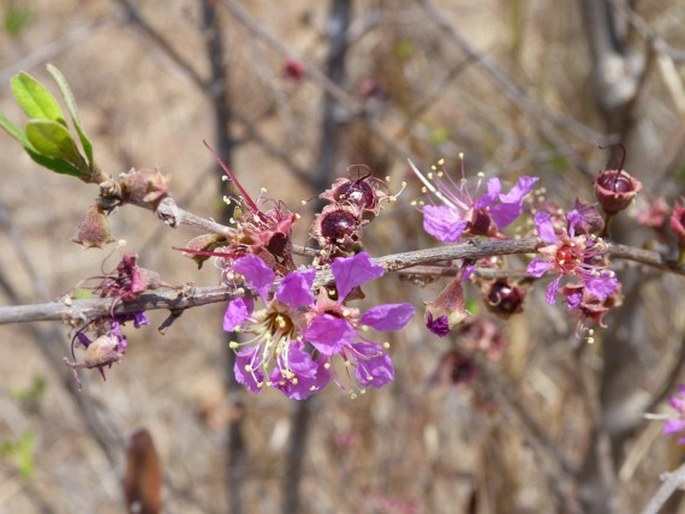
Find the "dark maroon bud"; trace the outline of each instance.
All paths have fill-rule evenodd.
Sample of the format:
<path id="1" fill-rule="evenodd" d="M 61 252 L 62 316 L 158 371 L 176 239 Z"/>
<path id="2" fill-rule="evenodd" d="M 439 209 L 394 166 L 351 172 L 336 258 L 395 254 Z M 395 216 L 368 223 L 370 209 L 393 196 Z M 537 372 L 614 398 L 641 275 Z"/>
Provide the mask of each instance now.
<path id="1" fill-rule="evenodd" d="M 342 183 L 334 192 L 334 199 L 338 202 L 348 201 L 364 209 L 372 209 L 375 205 L 376 201 L 373 189 L 367 181 L 369 174 L 356 180 Z"/>
<path id="2" fill-rule="evenodd" d="M 329 189 L 319 196 L 335 204 L 344 205 L 350 205 L 359 209 L 364 220 L 368 221 L 379 214 L 384 200 L 392 201 L 395 197 L 390 194 L 385 182 L 373 176 L 369 167 L 360 163 L 348 167 L 348 173 L 352 174 L 352 169 L 363 169 L 365 173 L 355 178 L 341 178 L 336 180 Z"/>
<path id="3" fill-rule="evenodd" d="M 341 241 L 353 235 L 358 226 L 358 221 L 354 216 L 347 212 L 343 211 L 335 211 L 324 216 L 321 222 L 321 229 L 322 235 L 327 241 L 332 242 Z"/>
<path id="4" fill-rule="evenodd" d="M 619 145 L 623 153 L 620 165 L 615 169 L 603 169 L 594 180 L 593 185 L 596 197 L 600 205 L 606 214 L 612 216 L 628 207 L 642 187 L 641 182 L 631 176 L 623 167 L 625 160 L 625 148 L 620 143 Z"/>
<path id="5" fill-rule="evenodd" d="M 485 284 L 483 290 L 485 297 L 485 302 L 488 309 L 495 314 L 504 319 L 508 319 L 512 314 L 523 312 L 523 304 L 526 294 L 526 290 L 510 283 L 507 278 L 501 278 L 493 282 Z"/>
<path id="6" fill-rule="evenodd" d="M 593 183 L 596 197 L 603 210 L 608 214 L 613 215 L 627 208 L 642 188 L 641 182 L 634 178 L 624 170 L 602 170 Z"/>
<path id="7" fill-rule="evenodd" d="M 349 246 L 358 241 L 362 222 L 358 209 L 355 208 L 350 205 L 337 205 L 333 204 L 325 207 L 317 216 L 313 225 L 311 234 L 317 241 L 322 248 L 330 246 L 337 246 L 342 248 Z"/>

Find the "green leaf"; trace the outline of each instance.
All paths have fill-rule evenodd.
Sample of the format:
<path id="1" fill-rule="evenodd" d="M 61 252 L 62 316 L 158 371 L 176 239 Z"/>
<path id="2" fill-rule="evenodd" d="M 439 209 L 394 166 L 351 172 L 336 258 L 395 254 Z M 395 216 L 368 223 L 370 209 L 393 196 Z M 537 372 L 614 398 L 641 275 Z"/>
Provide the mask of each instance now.
<path id="1" fill-rule="evenodd" d="M 93 159 L 92 143 L 86 134 L 77 112 L 76 103 L 70 88 L 65 78 L 58 68 L 48 63 L 47 69 L 57 84 L 65 101 L 68 110 L 71 116 L 73 123 L 78 135 L 90 168 L 94 168 Z"/>
<path id="2" fill-rule="evenodd" d="M 25 150 L 34 161 L 40 165 L 58 173 L 70 175 L 80 178 L 85 174 L 79 168 L 61 159 L 41 154 L 33 145 L 29 140 L 24 131 L 15 125 L 0 112 L 0 127 L 4 129 L 11 136 L 20 143 Z"/>
<path id="3" fill-rule="evenodd" d="M 46 156 L 51 157 L 58 158 L 69 162 L 87 174 L 88 169 L 69 131 L 62 125 L 54 121 L 42 119 L 31 119 L 26 125 L 26 136 L 37 152 Z"/>
<path id="4" fill-rule="evenodd" d="M 7 133 L 20 143 L 26 148 L 26 144 L 30 145 L 23 130 L 22 130 L 8 119 L 4 114 L 0 113 L 0 127 L 4 129 Z"/>
<path id="5" fill-rule="evenodd" d="M 17 101 L 20 106 L 30 118 L 46 119 L 57 122 L 66 127 L 66 123 L 61 109 L 55 97 L 37 81 L 25 72 L 21 72 L 10 79 L 11 88 Z"/>
<path id="6" fill-rule="evenodd" d="M 61 159 L 48 156 L 41 154 L 38 152 L 25 147 L 25 149 L 34 162 L 57 173 L 69 175 L 79 178 L 83 181 L 84 172 L 69 162 L 65 161 Z"/>

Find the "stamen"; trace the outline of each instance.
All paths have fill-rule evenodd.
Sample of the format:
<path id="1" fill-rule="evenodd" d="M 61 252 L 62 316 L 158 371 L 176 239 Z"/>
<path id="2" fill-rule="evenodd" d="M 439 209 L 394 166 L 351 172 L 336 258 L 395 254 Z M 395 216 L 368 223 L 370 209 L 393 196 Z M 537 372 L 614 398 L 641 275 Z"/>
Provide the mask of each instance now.
<path id="1" fill-rule="evenodd" d="M 410 168 L 413 172 L 426 187 L 426 189 L 432 193 L 447 206 L 451 207 L 456 209 L 457 207 L 454 203 L 447 198 L 439 191 L 435 187 L 421 172 L 414 164 L 410 159 L 408 161 Z M 423 187 L 421 191 L 425 193 L 425 189 Z"/>

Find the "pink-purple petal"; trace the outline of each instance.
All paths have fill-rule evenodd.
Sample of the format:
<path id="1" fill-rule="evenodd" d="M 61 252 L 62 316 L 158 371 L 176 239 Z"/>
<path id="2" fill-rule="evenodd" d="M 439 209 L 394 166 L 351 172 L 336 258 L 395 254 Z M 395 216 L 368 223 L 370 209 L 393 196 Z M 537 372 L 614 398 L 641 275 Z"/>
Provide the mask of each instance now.
<path id="1" fill-rule="evenodd" d="M 261 390 L 260 384 L 263 382 L 264 378 L 263 374 L 259 368 L 259 359 L 256 353 L 257 347 L 252 348 L 247 348 L 237 351 L 234 366 L 234 374 L 237 382 L 244 385 L 251 393 L 259 393 Z M 245 369 L 249 367 L 250 370 Z"/>
<path id="2" fill-rule="evenodd" d="M 314 302 L 314 298 L 311 289 L 317 271 L 313 269 L 293 272 L 285 276 L 277 288 L 276 295 L 277 300 L 288 305 L 291 309 L 295 309 L 309 305 Z"/>
<path id="3" fill-rule="evenodd" d="M 685 419 L 674 419 L 668 420 L 665 424 L 663 428 L 663 433 L 666 435 L 671 435 L 685 430 Z"/>
<path id="4" fill-rule="evenodd" d="M 457 210 L 451 207 L 445 206 L 439 206 L 427 205 L 422 208 L 423 220 L 423 227 L 426 232 L 440 241 L 447 243 L 455 243 L 459 241 L 464 230 L 468 224 L 467 220 L 463 219 L 461 213 Z"/>
<path id="5" fill-rule="evenodd" d="M 476 201 L 474 205 L 475 209 L 480 209 L 489 206 L 496 201 L 501 191 L 501 183 L 498 177 L 491 177 L 487 182 L 488 193 L 480 196 Z"/>
<path id="6" fill-rule="evenodd" d="M 602 275 L 602 276 L 585 281 L 585 288 L 602 302 L 612 294 L 617 289 L 618 281 L 613 273 L 607 272 Z"/>
<path id="7" fill-rule="evenodd" d="M 251 315 L 253 308 L 253 301 L 251 297 L 238 297 L 229 302 L 223 320 L 223 330 L 230 332 L 234 331 L 244 323 Z"/>
<path id="8" fill-rule="evenodd" d="M 520 203 L 525 196 L 531 192 L 535 183 L 540 179 L 537 177 L 525 176 L 521 176 L 517 181 L 516 185 L 506 194 L 499 194 L 499 200 L 504 203 Z"/>
<path id="9" fill-rule="evenodd" d="M 560 275 L 550 283 L 547 288 L 546 293 L 546 302 L 549 304 L 553 304 L 556 302 L 556 298 L 558 291 L 560 282 L 562 277 Z"/>
<path id="10" fill-rule="evenodd" d="M 318 351 L 327 356 L 331 356 L 339 353 L 345 345 L 351 343 L 356 333 L 354 329 L 346 319 L 338 318 L 328 314 L 324 314 L 313 319 L 307 328 L 304 333 L 304 340 L 312 344 Z"/>
<path id="11" fill-rule="evenodd" d="M 540 258 L 534 258 L 529 264 L 527 268 L 527 273 L 533 277 L 539 278 L 545 274 L 549 270 L 554 266 L 552 264 Z"/>
<path id="12" fill-rule="evenodd" d="M 274 281 L 275 273 L 258 257 L 254 255 L 247 255 L 237 260 L 232 269 L 244 276 L 247 282 L 252 288 L 256 290 L 265 303 L 267 295 Z"/>
<path id="13" fill-rule="evenodd" d="M 361 323 L 379 331 L 392 331 L 402 329 L 415 314 L 415 309 L 411 304 L 405 303 L 397 304 L 384 304 L 373 307 L 367 311 L 360 319 Z"/>
<path id="14" fill-rule="evenodd" d="M 370 386 L 379 388 L 393 380 L 394 376 L 394 369 L 391 359 L 381 346 L 370 342 L 361 342 L 352 345 L 352 349 L 357 355 L 356 359 L 355 376 L 363 386 Z"/>
<path id="15" fill-rule="evenodd" d="M 351 290 L 383 275 L 384 271 L 383 267 L 374 263 L 366 252 L 362 252 L 354 256 L 345 258 L 336 258 L 331 266 L 332 272 L 335 278 L 338 295 L 338 301 L 341 302 L 347 297 Z"/>
<path id="16" fill-rule="evenodd" d="M 551 217 L 548 213 L 537 211 L 534 216 L 535 225 L 539 234 L 540 238 L 547 242 L 556 243 L 558 239 L 555 232 Z"/>

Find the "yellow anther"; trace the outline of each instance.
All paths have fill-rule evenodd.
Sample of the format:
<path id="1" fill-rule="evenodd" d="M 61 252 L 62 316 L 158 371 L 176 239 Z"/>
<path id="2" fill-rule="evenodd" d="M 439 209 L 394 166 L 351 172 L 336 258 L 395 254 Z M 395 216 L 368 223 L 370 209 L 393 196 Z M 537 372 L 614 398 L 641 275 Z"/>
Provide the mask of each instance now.
<path id="1" fill-rule="evenodd" d="M 432 172 L 428 172 L 427 174 L 427 178 L 432 181 L 434 176 Z"/>
<path id="2" fill-rule="evenodd" d="M 239 347 L 239 343 L 236 341 L 230 341 L 229 344 L 229 348 L 234 349 L 234 350 Z"/>
<path id="3" fill-rule="evenodd" d="M 245 371 L 249 373 L 251 373 L 253 370 L 252 366 L 250 364 L 246 364 L 244 367 Z"/>
<path id="4" fill-rule="evenodd" d="M 389 349 L 390 347 L 390 343 L 386 341 L 386 342 L 383 343 L 383 347 L 386 349 Z"/>
<path id="5" fill-rule="evenodd" d="M 424 186 L 422 186 L 421 191 L 423 194 L 427 193 L 427 188 Z"/>
<path id="6" fill-rule="evenodd" d="M 477 174 L 477 177 L 482 178 L 486 177 L 485 176 L 485 173 L 483 171 L 479 171 Z"/>
<path id="7" fill-rule="evenodd" d="M 443 164 L 444 166 L 445 160 L 444 158 L 440 158 L 438 161 L 438 165 L 442 166 Z M 461 155 L 459 156 L 463 158 L 463 154 L 459 154 Z"/>

